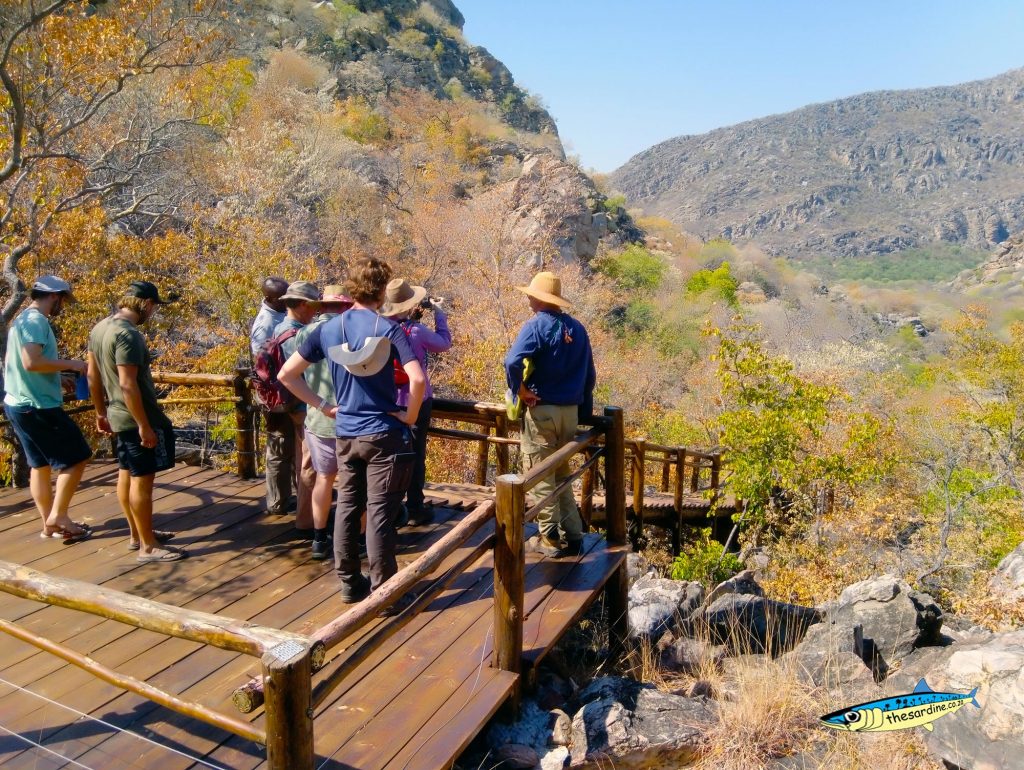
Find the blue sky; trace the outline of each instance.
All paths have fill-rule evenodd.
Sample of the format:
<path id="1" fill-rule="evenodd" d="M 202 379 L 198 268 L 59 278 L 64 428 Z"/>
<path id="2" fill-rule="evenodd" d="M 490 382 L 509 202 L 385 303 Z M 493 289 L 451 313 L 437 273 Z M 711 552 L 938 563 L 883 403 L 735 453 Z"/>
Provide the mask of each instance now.
<path id="1" fill-rule="evenodd" d="M 988 77 L 1024 65 L 1024 0 L 816 0 L 706 0 L 700 3 L 687 0 L 454 0 L 466 18 L 465 34 L 470 43 L 484 46 L 509 67 L 519 84 L 540 95 L 557 121 L 563 140 L 588 168 L 611 172 L 634 154 L 672 136 L 700 133 L 746 120 L 867 91 L 953 84 Z"/>

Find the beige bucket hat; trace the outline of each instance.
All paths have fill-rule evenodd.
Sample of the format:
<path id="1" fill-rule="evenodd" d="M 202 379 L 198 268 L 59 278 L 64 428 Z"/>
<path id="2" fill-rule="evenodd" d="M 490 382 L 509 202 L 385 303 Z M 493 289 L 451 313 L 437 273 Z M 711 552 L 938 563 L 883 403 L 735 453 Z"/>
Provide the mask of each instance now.
<path id="1" fill-rule="evenodd" d="M 514 288 L 543 302 L 563 307 L 570 307 L 571 303 L 561 295 L 561 279 L 555 274 L 548 271 L 543 271 L 534 275 L 529 285 L 524 287 L 518 286 Z"/>
<path id="2" fill-rule="evenodd" d="M 392 344 L 388 337 L 375 336 L 378 330 L 375 322 L 374 336 L 367 337 L 362 346 L 356 350 L 351 349 L 347 340 L 338 345 L 331 346 L 327 351 L 328 358 L 343 367 L 350 373 L 358 377 L 366 377 L 378 374 L 392 359 L 391 352 Z M 344 320 L 347 314 L 343 314 L 341 318 L 342 332 L 342 340 L 346 337 Z"/>
<path id="3" fill-rule="evenodd" d="M 296 281 L 289 284 L 287 292 L 280 298 L 284 300 L 290 299 L 303 300 L 315 303 L 320 300 L 320 292 L 316 285 L 307 281 Z"/>
<path id="4" fill-rule="evenodd" d="M 404 278 L 395 278 L 388 282 L 385 293 L 385 301 L 380 310 L 382 316 L 391 317 L 411 310 L 426 298 L 427 292 L 426 287 L 410 285 Z"/>

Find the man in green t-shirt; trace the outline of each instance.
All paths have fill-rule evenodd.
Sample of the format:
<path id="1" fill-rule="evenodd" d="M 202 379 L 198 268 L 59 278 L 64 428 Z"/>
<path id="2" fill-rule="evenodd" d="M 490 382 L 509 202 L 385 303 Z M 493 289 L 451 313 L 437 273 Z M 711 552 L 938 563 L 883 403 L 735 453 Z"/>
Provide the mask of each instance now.
<path id="1" fill-rule="evenodd" d="M 155 474 L 174 466 L 175 444 L 172 424 L 159 406 L 150 370 L 150 357 L 145 338 L 137 328 L 151 318 L 159 306 L 174 300 L 161 300 L 156 286 L 148 281 L 136 281 L 131 284 L 119 302 L 118 311 L 94 326 L 89 339 L 89 383 L 99 431 L 116 435 L 117 453 L 120 469 L 117 488 L 119 502 L 129 522 L 131 533 L 129 548 L 139 550 L 138 562 L 176 561 L 187 555 L 183 550 L 162 545 L 172 534 L 152 529 L 152 497 Z"/>
<path id="2" fill-rule="evenodd" d="M 67 511 L 92 452 L 81 431 L 63 410 L 61 371 L 86 372 L 86 363 L 80 360 L 60 359 L 50 320 L 60 314 L 66 302 L 75 302 L 69 283 L 55 276 L 41 276 L 30 289 L 30 305 L 15 318 L 8 332 L 6 359 L 4 365 L 5 411 L 23 449 L 31 469 L 30 482 L 31 494 L 42 520 L 42 538 L 61 537 L 67 543 L 83 540 L 90 534 L 87 526 L 71 521 Z M 56 493 L 51 488 L 52 470 L 57 470 Z"/>

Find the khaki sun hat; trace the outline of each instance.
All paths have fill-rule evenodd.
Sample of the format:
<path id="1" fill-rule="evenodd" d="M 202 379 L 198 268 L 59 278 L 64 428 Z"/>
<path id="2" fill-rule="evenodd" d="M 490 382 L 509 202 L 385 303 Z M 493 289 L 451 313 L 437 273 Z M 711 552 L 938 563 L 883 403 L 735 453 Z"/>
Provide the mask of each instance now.
<path id="1" fill-rule="evenodd" d="M 286 300 L 291 299 L 312 302 L 319 302 L 320 298 L 320 291 L 313 283 L 306 281 L 296 281 L 289 284 L 287 291 L 280 299 Z"/>
<path id="2" fill-rule="evenodd" d="M 386 365 L 392 361 L 392 344 L 390 338 L 376 336 L 376 322 L 374 335 L 366 338 L 361 348 L 352 351 L 347 340 L 328 348 L 327 355 L 334 362 L 345 368 L 348 372 L 358 377 L 368 377 L 379 373 Z M 345 320 L 347 313 L 340 316 L 341 322 L 342 339 L 345 339 Z"/>
<path id="3" fill-rule="evenodd" d="M 555 274 L 548 271 L 542 271 L 533 276 L 529 285 L 524 287 L 513 287 L 516 289 L 543 302 L 563 307 L 570 307 L 571 303 L 561 295 L 561 279 Z"/>
<path id="4" fill-rule="evenodd" d="M 394 278 L 387 285 L 385 295 L 385 301 L 380 310 L 382 316 L 391 317 L 411 310 L 427 297 L 427 289 L 421 286 L 412 286 L 404 278 Z"/>

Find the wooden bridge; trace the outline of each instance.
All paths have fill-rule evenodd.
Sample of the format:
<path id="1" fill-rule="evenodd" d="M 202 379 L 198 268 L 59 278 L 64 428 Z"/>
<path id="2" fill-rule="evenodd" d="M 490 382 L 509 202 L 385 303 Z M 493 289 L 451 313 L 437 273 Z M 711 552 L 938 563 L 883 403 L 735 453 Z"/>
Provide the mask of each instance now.
<path id="1" fill-rule="evenodd" d="M 255 479 L 255 435 L 247 392 L 239 377 L 202 376 L 205 387 L 231 387 L 238 417 L 238 475 L 181 465 L 156 478 L 154 525 L 174 531 L 191 558 L 177 563 L 139 565 L 127 547 L 127 527 L 114 496 L 115 465 L 93 462 L 70 514 L 95 528 L 91 540 L 68 546 L 38 537 L 39 521 L 27 489 L 0 492 L 0 683 L 0 765 L 5 767 L 407 768 L 447 768 L 500 708 L 513 714 L 538 665 L 562 636 L 602 595 L 609 620 L 609 653 L 614 658 L 625 646 L 629 504 L 640 498 L 639 515 L 672 528 L 710 515 L 701 487 L 717 487 L 717 457 L 624 440 L 621 411 L 610 407 L 570 444 L 526 475 L 512 473 L 513 426 L 495 405 L 435 400 L 432 432 L 440 439 L 475 443 L 470 483 L 437 483 L 427 489 L 436 507 L 434 524 L 400 531 L 399 573 L 357 606 L 342 604 L 332 565 L 310 560 L 308 543 L 293 528 L 290 518 L 264 514 L 262 479 Z M 536 530 L 531 521 L 548 500 L 528 501 L 529 490 L 566 459 L 572 460 L 584 518 L 605 531 L 587 533 L 582 556 L 555 560 L 524 551 L 524 540 Z M 384 620 L 378 613 L 410 591 L 418 598 L 402 615 Z M 647 461 L 662 457 L 661 491 L 647 492 Z M 195 385 L 189 375 L 162 375 L 162 382 Z M 206 402 L 218 396 L 168 399 L 177 404 Z M 626 490 L 626 464 L 631 468 L 632 496 Z"/>

